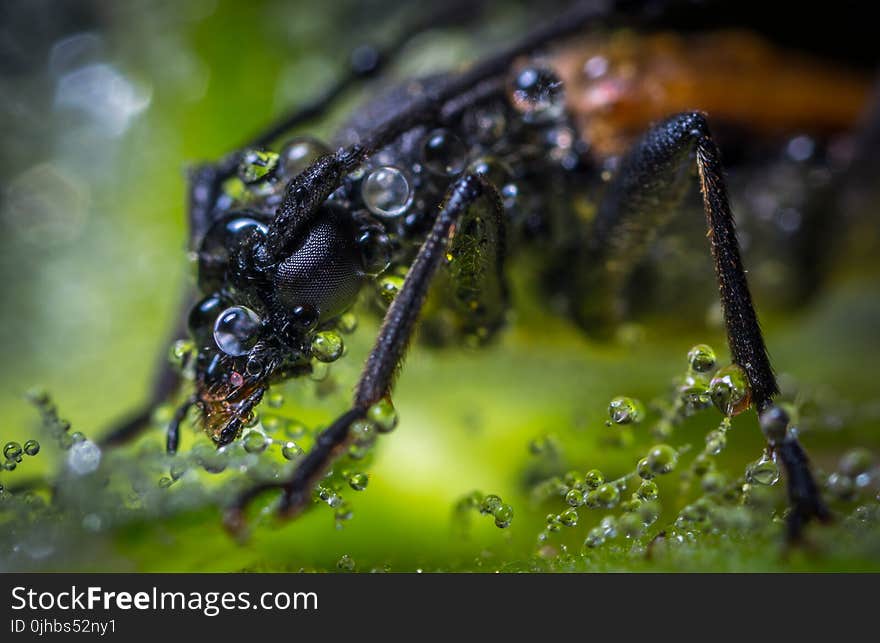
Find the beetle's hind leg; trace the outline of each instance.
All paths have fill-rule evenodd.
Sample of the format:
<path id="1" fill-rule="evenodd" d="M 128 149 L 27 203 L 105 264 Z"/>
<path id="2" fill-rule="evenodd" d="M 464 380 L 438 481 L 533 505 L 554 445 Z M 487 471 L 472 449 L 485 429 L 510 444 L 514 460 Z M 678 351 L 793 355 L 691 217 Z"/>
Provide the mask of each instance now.
<path id="1" fill-rule="evenodd" d="M 258 494 L 268 489 L 279 488 L 283 490 L 279 512 L 287 516 L 295 515 L 308 504 L 314 484 L 350 442 L 352 422 L 365 417 L 370 407 L 390 395 L 398 372 L 412 337 L 430 286 L 439 267 L 452 256 L 452 262 L 461 261 L 477 267 L 467 271 L 467 291 L 477 293 L 481 288 L 500 289 L 501 296 L 507 298 L 503 275 L 504 231 L 503 209 L 496 189 L 480 175 L 469 174 L 457 180 L 448 193 L 444 204 L 408 272 L 403 285 L 387 311 L 375 344 L 369 355 L 356 388 L 352 408 L 319 434 L 314 446 L 287 481 L 258 486 L 241 495 L 230 509 L 228 525 L 240 527 L 241 510 Z M 490 216 L 474 215 L 473 205 L 482 199 L 488 199 L 491 212 Z M 468 239 L 472 236 L 495 239 L 495 243 L 480 243 L 480 239 Z M 475 218 L 480 220 L 479 226 L 474 224 Z M 453 254 L 460 250 L 459 258 Z"/>
<path id="2" fill-rule="evenodd" d="M 778 389 L 750 293 L 741 257 L 718 149 L 702 113 L 691 112 L 673 116 L 654 126 L 622 160 L 617 175 L 609 187 L 593 223 L 591 240 L 576 273 L 594 275 L 588 284 L 593 290 L 582 295 L 586 304 L 581 310 L 581 321 L 586 324 L 602 320 L 597 318 L 614 303 L 617 291 L 659 230 L 681 203 L 695 163 L 701 186 L 709 239 L 732 359 L 746 372 L 751 388 L 751 399 L 762 419 L 771 449 L 780 457 L 787 476 L 790 507 L 788 536 L 790 540 L 798 540 L 804 525 L 813 518 L 826 520 L 830 515 L 822 501 L 805 453 L 797 439 L 796 432 L 789 429 L 787 416 L 772 401 Z M 596 276 L 596 265 L 606 269 L 604 276 Z"/>

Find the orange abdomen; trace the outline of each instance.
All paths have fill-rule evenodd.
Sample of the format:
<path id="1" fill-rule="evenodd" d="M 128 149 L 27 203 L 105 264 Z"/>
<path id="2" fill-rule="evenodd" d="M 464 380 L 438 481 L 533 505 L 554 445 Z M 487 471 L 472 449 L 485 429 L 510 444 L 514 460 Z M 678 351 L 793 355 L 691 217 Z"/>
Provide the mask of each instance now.
<path id="1" fill-rule="evenodd" d="M 712 121 L 723 121 L 771 135 L 807 132 L 823 135 L 851 128 L 865 108 L 872 84 L 867 76 L 773 46 L 759 37 L 743 32 L 729 31 L 687 36 L 666 33 L 645 35 L 623 32 L 579 39 L 556 52 L 551 61 L 566 86 L 566 103 L 582 133 L 598 155 L 618 154 L 652 122 L 674 113 L 690 110 L 706 111 Z"/>

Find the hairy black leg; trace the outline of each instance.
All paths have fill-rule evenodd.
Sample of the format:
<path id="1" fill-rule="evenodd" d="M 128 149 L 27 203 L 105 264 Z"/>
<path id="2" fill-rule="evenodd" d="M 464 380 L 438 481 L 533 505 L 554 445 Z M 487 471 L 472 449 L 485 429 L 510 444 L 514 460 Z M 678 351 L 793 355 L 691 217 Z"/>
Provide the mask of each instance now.
<path id="1" fill-rule="evenodd" d="M 618 287 L 661 227 L 680 203 L 695 160 L 700 181 L 711 249 L 731 354 L 734 362 L 744 369 L 750 382 L 753 402 L 758 413 L 778 412 L 772 401 L 778 389 L 747 283 L 746 274 L 741 257 L 718 149 L 711 136 L 705 117 L 699 113 L 694 112 L 676 115 L 654 126 L 624 158 L 594 221 L 593 234 L 585 260 L 607 269 L 612 277 L 600 288 L 600 301 L 606 298 L 612 289 Z M 807 458 L 793 430 L 768 441 L 779 456 L 788 476 L 790 504 L 789 538 L 799 537 L 802 526 L 813 517 L 823 519 L 828 516 L 809 468 Z"/>
<path id="2" fill-rule="evenodd" d="M 351 424 L 358 419 L 364 418 L 372 405 L 390 395 L 396 376 L 412 337 L 430 286 L 439 266 L 446 260 L 448 250 L 455 245 L 454 239 L 459 233 L 458 226 L 467 221 L 470 208 L 483 196 L 491 199 L 495 214 L 487 224 L 503 226 L 500 200 L 495 189 L 480 176 L 469 174 L 457 180 L 450 190 L 429 234 L 420 249 L 399 292 L 388 309 L 373 349 L 370 353 L 356 388 L 352 407 L 319 435 L 315 444 L 287 482 L 260 485 L 240 496 L 230 512 L 230 525 L 238 527 L 241 511 L 253 497 L 265 490 L 279 487 L 283 489 L 279 513 L 288 516 L 296 514 L 308 503 L 313 486 L 334 459 L 348 444 Z M 498 258 L 492 269 L 501 270 L 501 248 L 491 253 Z M 494 237 L 504 239 L 499 230 Z"/>

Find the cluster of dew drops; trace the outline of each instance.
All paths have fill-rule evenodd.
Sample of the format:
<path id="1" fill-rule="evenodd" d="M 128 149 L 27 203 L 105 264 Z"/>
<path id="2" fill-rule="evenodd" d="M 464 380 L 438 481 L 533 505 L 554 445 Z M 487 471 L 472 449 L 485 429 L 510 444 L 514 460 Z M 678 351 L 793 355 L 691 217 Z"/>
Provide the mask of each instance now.
<path id="1" fill-rule="evenodd" d="M 20 529 L 40 529 L 41 520 L 73 520 L 73 525 L 92 533 L 157 514 L 175 513 L 207 505 L 223 506 L 251 485 L 288 479 L 320 429 L 284 415 L 284 394 L 271 390 L 264 401 L 264 409 L 250 417 L 241 439 L 218 449 L 206 437 L 193 433 L 191 449 L 172 455 L 165 454 L 161 440 L 149 438 L 125 448 L 103 449 L 59 416 L 57 408 L 47 393 L 35 390 L 27 395 L 40 414 L 42 430 L 65 455 L 62 468 L 49 476 L 48 482 L 63 480 L 64 493 L 58 494 L 48 503 L 35 489 L 9 489 L 0 483 L 0 514 L 18 523 Z M 315 488 L 313 501 L 331 507 L 337 529 L 353 516 L 350 504 L 344 497 L 344 491 L 361 492 L 368 487 L 370 476 L 363 471 L 378 435 L 395 430 L 398 420 L 397 412 L 389 400 L 381 400 L 370 408 L 365 418 L 352 424 L 352 439 L 348 452 Z M 3 470 L 8 474 L 21 467 L 25 457 L 33 457 L 42 451 L 39 441 L 31 439 L 23 444 L 9 442 L 5 445 Z M 174 413 L 173 403 L 158 407 L 153 415 L 153 424 L 164 429 Z M 171 348 L 171 360 L 184 369 L 187 365 L 182 356 L 190 347 L 177 344 Z M 270 518 L 273 506 L 270 502 L 254 517 L 259 523 Z"/>
<path id="2" fill-rule="evenodd" d="M 675 543 L 694 542 L 699 535 L 756 529 L 784 520 L 785 511 L 774 511 L 774 500 L 768 490 L 780 480 L 780 471 L 774 455 L 766 449 L 760 458 L 748 464 L 742 474 L 730 476 L 719 468 L 715 458 L 725 449 L 732 417 L 748 408 L 750 403 L 750 390 L 745 372 L 737 365 L 718 367 L 714 351 L 708 345 L 700 344 L 689 350 L 687 372 L 677 380 L 673 400 L 656 404 L 659 417 L 651 429 L 652 436 L 663 441 L 651 446 L 630 472 L 609 480 L 599 468 L 582 473 L 574 471 L 542 481 L 532 489 L 533 496 L 538 503 L 561 497 L 565 509 L 547 514 L 545 527 L 537 536 L 538 554 L 550 557 L 560 550 L 551 544 L 555 533 L 577 527 L 584 510 L 606 511 L 598 523 L 587 531 L 583 541 L 583 553 L 618 539 L 631 543 L 633 551 L 644 553 L 647 545 L 658 541 Z M 829 475 L 817 472 L 827 497 L 854 503 L 873 494 L 880 472 L 871 452 L 857 447 L 843 456 L 837 470 Z M 722 413 L 718 426 L 707 432 L 704 443 L 682 471 L 683 458 L 694 449 L 688 444 L 674 447 L 666 442 L 684 419 L 713 405 Z M 657 479 L 680 469 L 680 498 L 692 497 L 691 488 L 698 487 L 698 497 L 681 508 L 669 526 L 662 529 L 656 526 L 664 511 Z M 646 413 L 642 402 L 620 395 L 609 403 L 607 425 L 623 433 L 645 421 Z M 850 518 L 863 523 L 880 520 L 880 494 L 876 494 L 873 504 L 859 504 Z M 545 439 L 536 441 L 531 450 L 536 455 L 553 446 Z M 618 434 L 618 445 L 627 445 L 631 440 Z"/>
<path id="3" fill-rule="evenodd" d="M 101 460 L 101 449 L 83 433 L 79 431 L 72 431 L 70 422 L 60 417 L 57 408 L 48 394 L 42 389 L 35 388 L 27 392 L 26 397 L 37 409 L 41 417 L 44 430 L 62 451 L 66 452 L 66 462 L 69 470 L 78 474 L 87 474 L 96 470 Z M 8 441 L 3 448 L 4 461 L 0 467 L 3 471 L 10 472 L 15 471 L 23 462 L 23 456 L 34 457 L 40 453 L 42 446 L 36 438 L 30 438 L 22 444 L 15 441 Z"/>
<path id="4" fill-rule="evenodd" d="M 187 456 L 174 457 L 168 473 L 159 479 L 159 486 L 170 487 L 190 469 L 196 467 L 212 474 L 234 471 L 242 472 L 254 482 L 281 482 L 290 475 L 322 428 L 309 428 L 304 422 L 283 415 L 286 399 L 281 391 L 271 389 L 264 400 L 264 410 L 252 412 L 244 428 L 241 439 L 218 449 L 204 441 L 198 442 Z M 399 422 L 397 412 L 390 400 L 385 398 L 370 406 L 365 418 L 355 421 L 350 428 L 352 438 L 347 453 L 315 487 L 312 499 L 333 509 L 337 528 L 354 515 L 343 495 L 343 490 L 364 491 L 369 483 L 369 475 L 354 465 L 367 459 L 379 435 L 393 431 Z M 350 312 L 341 316 L 335 328 L 316 332 L 312 341 L 313 368 L 310 378 L 319 388 L 330 379 L 329 366 L 344 354 L 344 341 L 341 333 L 350 334 L 357 329 L 357 317 Z M 190 355 L 195 348 L 191 340 L 179 340 L 171 346 L 169 359 L 187 377 L 192 378 Z M 168 404 L 157 412 L 157 423 L 164 425 L 172 418 L 173 406 Z M 272 505 L 266 505 L 263 515 L 271 513 Z"/>

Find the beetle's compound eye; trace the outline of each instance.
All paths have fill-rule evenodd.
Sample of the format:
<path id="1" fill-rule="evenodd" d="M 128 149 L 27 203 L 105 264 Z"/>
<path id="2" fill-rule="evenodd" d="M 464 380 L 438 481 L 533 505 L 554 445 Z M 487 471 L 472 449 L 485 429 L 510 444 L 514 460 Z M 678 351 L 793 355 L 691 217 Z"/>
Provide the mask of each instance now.
<path id="1" fill-rule="evenodd" d="M 532 123 L 542 123 L 551 121 L 561 116 L 564 110 L 565 97 L 563 84 L 554 71 L 547 67 L 540 65 L 531 65 L 518 70 L 512 78 L 509 89 L 511 106 L 522 114 L 524 121 Z"/>
<path id="2" fill-rule="evenodd" d="M 228 355 L 235 357 L 246 355 L 257 342 L 261 325 L 261 320 L 255 312 L 245 306 L 233 306 L 226 309 L 218 315 L 213 328 L 213 337 L 219 349 Z"/>
<path id="3" fill-rule="evenodd" d="M 338 206 L 327 203 L 318 211 L 314 224 L 304 236 L 299 247 L 279 264 L 274 279 L 274 284 L 278 301 L 292 316 L 295 326 L 308 327 L 340 315 L 351 306 L 363 282 L 364 268 L 356 237 L 357 232 L 348 213 Z"/>
<path id="4" fill-rule="evenodd" d="M 243 241 L 255 232 L 266 236 L 269 227 L 264 223 L 248 213 L 234 213 L 214 223 L 203 238 L 199 250 L 199 270 L 198 281 L 200 289 L 204 292 L 213 292 L 218 290 L 223 286 L 231 254 L 238 248 Z"/>

